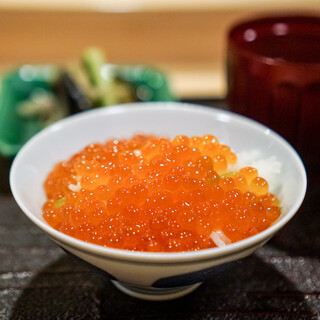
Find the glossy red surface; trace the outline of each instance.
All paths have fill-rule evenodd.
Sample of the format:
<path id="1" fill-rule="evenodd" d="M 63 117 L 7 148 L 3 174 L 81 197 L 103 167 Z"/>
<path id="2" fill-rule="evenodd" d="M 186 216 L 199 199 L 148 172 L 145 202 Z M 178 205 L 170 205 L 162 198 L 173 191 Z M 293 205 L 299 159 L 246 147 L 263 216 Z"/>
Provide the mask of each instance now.
<path id="1" fill-rule="evenodd" d="M 275 130 L 285 138 L 302 153 L 313 152 L 317 143 L 317 139 L 320 135 L 320 24 L 320 17 L 288 16 L 290 17 L 273 17 L 250 21 L 234 27 L 229 34 L 228 57 L 228 105 L 232 111 L 245 115 L 265 124 Z"/>

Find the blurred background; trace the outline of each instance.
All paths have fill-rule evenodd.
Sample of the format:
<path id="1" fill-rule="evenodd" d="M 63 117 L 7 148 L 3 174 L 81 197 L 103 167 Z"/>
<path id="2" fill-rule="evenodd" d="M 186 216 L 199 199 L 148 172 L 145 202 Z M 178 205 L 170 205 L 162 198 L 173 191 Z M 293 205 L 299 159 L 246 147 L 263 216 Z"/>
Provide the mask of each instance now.
<path id="1" fill-rule="evenodd" d="M 305 13 L 320 14 L 320 0 L 283 0 L 279 1 L 271 0 L 200 0 L 196 1 L 186 0 L 75 0 L 46 0 L 1 0 L 0 5 L 0 65 L 2 69 L 25 63 L 51 63 L 64 64 L 78 58 L 81 51 L 86 47 L 92 45 L 101 47 L 106 54 L 107 60 L 116 63 L 140 63 L 153 65 L 166 72 L 173 92 L 177 98 L 224 98 L 226 91 L 224 68 L 227 30 L 234 24 L 244 19 L 271 13 Z"/>

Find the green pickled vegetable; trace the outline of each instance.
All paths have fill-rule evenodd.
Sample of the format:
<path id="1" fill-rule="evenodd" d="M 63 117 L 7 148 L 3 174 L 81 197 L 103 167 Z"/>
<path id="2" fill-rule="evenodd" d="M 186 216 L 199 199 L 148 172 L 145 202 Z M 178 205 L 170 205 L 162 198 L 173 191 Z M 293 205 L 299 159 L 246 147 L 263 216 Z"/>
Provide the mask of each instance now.
<path id="1" fill-rule="evenodd" d="M 102 67 L 106 61 L 105 55 L 104 55 L 103 51 L 98 48 L 88 48 L 83 52 L 82 57 L 82 64 L 87 74 L 89 80 L 93 87 L 98 88 L 103 88 L 105 84 L 105 80 L 101 77 L 100 72 Z"/>
<path id="2" fill-rule="evenodd" d="M 238 171 L 231 171 L 226 173 L 222 175 L 221 174 L 221 178 L 228 178 L 233 177 L 236 173 L 237 175 Z"/>
<path id="3" fill-rule="evenodd" d="M 65 205 L 65 197 L 63 197 L 59 199 L 54 203 L 54 206 L 56 209 L 64 205 Z"/>

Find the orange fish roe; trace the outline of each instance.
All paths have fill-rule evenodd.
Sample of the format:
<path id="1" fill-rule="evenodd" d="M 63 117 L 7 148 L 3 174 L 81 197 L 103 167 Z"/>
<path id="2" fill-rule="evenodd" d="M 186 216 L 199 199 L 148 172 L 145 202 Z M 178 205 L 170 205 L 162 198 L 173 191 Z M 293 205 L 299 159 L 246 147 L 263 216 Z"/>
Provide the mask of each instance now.
<path id="1" fill-rule="evenodd" d="M 48 200 L 43 207 L 43 216 L 49 225 L 66 234 L 85 241 L 109 247 L 131 250 L 161 252 L 199 250 L 228 244 L 249 237 L 268 228 L 280 215 L 279 201 L 276 196 L 268 192 L 268 182 L 259 176 L 257 170 L 249 167 L 241 169 L 237 172 L 227 172 L 228 166 L 236 163 L 237 157 L 228 146 L 219 144 L 217 138 L 211 135 L 190 138 L 180 135 L 171 140 L 150 135 L 135 135 L 131 140 L 110 140 L 103 144 L 91 144 L 67 161 L 57 164 L 47 178 L 44 185 Z"/>

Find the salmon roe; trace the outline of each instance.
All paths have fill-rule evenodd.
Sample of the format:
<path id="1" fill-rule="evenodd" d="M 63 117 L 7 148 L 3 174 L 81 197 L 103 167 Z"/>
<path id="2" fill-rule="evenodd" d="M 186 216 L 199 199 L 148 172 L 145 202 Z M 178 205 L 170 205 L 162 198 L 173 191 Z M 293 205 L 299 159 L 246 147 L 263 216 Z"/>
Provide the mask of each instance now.
<path id="1" fill-rule="evenodd" d="M 129 250 L 159 252 L 184 251 L 199 250 L 228 244 L 249 237 L 268 228 L 280 216 L 279 199 L 273 194 L 269 193 L 267 181 L 259 176 L 256 169 L 248 167 L 235 172 L 228 172 L 228 166 L 236 163 L 237 157 L 228 146 L 220 144 L 215 136 L 209 135 L 198 137 L 177 136 L 171 140 L 150 135 L 136 135 L 129 140 L 110 140 L 103 144 L 91 144 L 68 160 L 57 164 L 47 178 L 44 185 L 48 200 L 43 207 L 43 217 L 50 226 L 66 234 L 82 240 L 104 246 Z"/>

